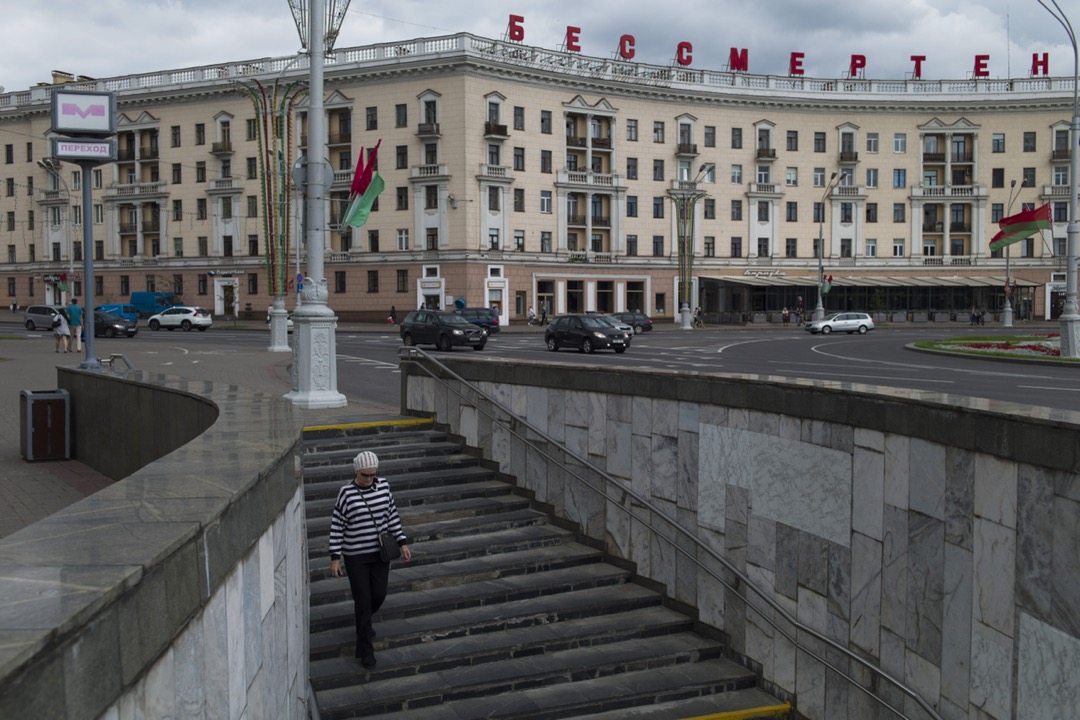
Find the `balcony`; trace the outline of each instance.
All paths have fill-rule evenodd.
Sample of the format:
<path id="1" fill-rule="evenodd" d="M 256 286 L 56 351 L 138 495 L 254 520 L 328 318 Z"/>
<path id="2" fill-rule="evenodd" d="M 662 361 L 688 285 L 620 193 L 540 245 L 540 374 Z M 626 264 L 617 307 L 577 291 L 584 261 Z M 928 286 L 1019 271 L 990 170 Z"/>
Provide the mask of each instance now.
<path id="1" fill-rule="evenodd" d="M 136 157 L 135 148 L 133 147 L 121 147 L 117 149 L 117 162 L 127 162 L 134 161 Z"/>
<path id="2" fill-rule="evenodd" d="M 566 143 L 567 147 L 583 148 L 587 147 L 587 139 L 582 137 L 572 136 L 566 136 Z"/>
<path id="3" fill-rule="evenodd" d="M 937 186 L 917 185 L 912 187 L 912 198 L 973 198 L 986 196 L 986 189 L 980 185 L 949 185 Z"/>
<path id="4" fill-rule="evenodd" d="M 342 132 L 330 133 L 328 136 L 328 145 L 346 145 L 351 144 L 352 140 L 351 135 L 351 131 L 346 131 Z"/>
<path id="5" fill-rule="evenodd" d="M 414 179 L 429 180 L 439 178 L 449 177 L 448 166 L 444 164 L 425 164 L 411 167 L 410 179 Z"/>
<path id="6" fill-rule="evenodd" d="M 39 193 L 39 202 L 44 205 L 61 205 L 68 204 L 70 199 L 68 191 L 61 189 L 53 190 L 41 190 Z"/>
<path id="7" fill-rule="evenodd" d="M 439 122 L 420 123 L 417 128 L 417 136 L 421 138 L 437 138 L 441 136 Z"/>
<path id="8" fill-rule="evenodd" d="M 163 197 L 167 194 L 165 188 L 167 187 L 165 182 L 151 182 L 111 185 L 106 188 L 106 200 L 111 200 L 141 198 L 146 198 Z"/>
<path id="9" fill-rule="evenodd" d="M 236 194 L 242 191 L 238 177 L 226 177 L 224 178 L 216 178 L 209 181 L 207 188 L 207 192 L 211 194 Z"/>
<path id="10" fill-rule="evenodd" d="M 847 198 L 857 198 L 865 195 L 864 186 L 856 185 L 839 185 L 834 187 L 830 196 L 832 197 Z"/>
<path id="11" fill-rule="evenodd" d="M 923 164 L 940 164 L 945 163 L 946 159 L 945 153 L 933 153 L 927 152 L 923 154 Z"/>
<path id="12" fill-rule="evenodd" d="M 1056 149 L 1052 150 L 1052 155 L 1051 159 L 1055 161 L 1062 160 L 1067 160 L 1071 159 L 1071 154 L 1068 148 L 1062 149 Z"/>
<path id="13" fill-rule="evenodd" d="M 143 220 L 141 227 L 143 233 L 160 233 L 161 227 L 159 219 L 155 217 L 153 220 Z"/>
<path id="14" fill-rule="evenodd" d="M 156 146 L 148 146 L 140 148 L 139 155 L 141 160 L 158 160 L 160 155 L 159 150 Z"/>
<path id="15" fill-rule="evenodd" d="M 603 189 L 613 189 L 619 187 L 625 187 L 623 176 L 617 174 L 597 173 L 585 170 L 570 170 L 564 169 L 556 172 L 556 185 L 580 185 Z"/>
<path id="16" fill-rule="evenodd" d="M 696 143 L 679 143 L 676 150 L 676 154 L 683 156 L 698 156 L 698 151 Z"/>
<path id="17" fill-rule="evenodd" d="M 610 228 L 611 224 L 610 217 L 600 216 L 593 216 L 591 219 L 591 223 L 592 227 L 597 228 Z"/>
<path id="18" fill-rule="evenodd" d="M 776 160 L 776 150 L 773 148 L 758 148 L 756 151 L 756 158 L 759 160 Z"/>
<path id="19" fill-rule="evenodd" d="M 858 156 L 858 152 L 854 151 L 840 151 L 839 163 L 857 163 L 859 158 Z"/>
<path id="20" fill-rule="evenodd" d="M 582 227 L 586 226 L 586 220 L 585 215 L 569 215 L 567 218 L 567 222 L 568 226 Z"/>
<path id="21" fill-rule="evenodd" d="M 762 194 L 780 194 L 780 186 L 775 183 L 751 183 L 749 191 L 749 195 Z"/>
<path id="22" fill-rule="evenodd" d="M 949 227 L 951 233 L 971 233 L 971 227 L 970 223 L 962 222 L 951 222 Z"/>
<path id="23" fill-rule="evenodd" d="M 481 164 L 479 173 L 480 179 L 513 180 L 512 169 L 506 166 L 486 164 Z"/>
<path id="24" fill-rule="evenodd" d="M 1053 185 L 1049 186 L 1044 186 L 1043 193 L 1046 197 L 1059 198 L 1066 200 L 1068 199 L 1070 189 L 1069 185 Z"/>
<path id="25" fill-rule="evenodd" d="M 951 157 L 951 163 L 972 163 L 974 160 L 973 154 L 970 152 L 963 152 L 961 153 L 953 153 Z"/>
<path id="26" fill-rule="evenodd" d="M 213 142 L 211 145 L 211 153 L 215 155 L 230 155 L 234 152 L 231 140 L 223 140 L 225 141 Z"/>
<path id="27" fill-rule="evenodd" d="M 611 149 L 611 142 L 610 138 L 593 137 L 591 142 L 593 149 Z"/>
<path id="28" fill-rule="evenodd" d="M 508 137 L 507 125 L 497 123 L 490 122 L 485 122 L 484 131 L 485 138 L 492 139 L 504 139 Z"/>
<path id="29" fill-rule="evenodd" d="M 939 222 L 924 222 L 922 225 L 922 231 L 925 233 L 943 233 L 943 223 Z"/>
<path id="30" fill-rule="evenodd" d="M 132 234 L 137 234 L 138 230 L 138 222 L 120 222 L 119 225 L 119 232 L 121 235 Z"/>

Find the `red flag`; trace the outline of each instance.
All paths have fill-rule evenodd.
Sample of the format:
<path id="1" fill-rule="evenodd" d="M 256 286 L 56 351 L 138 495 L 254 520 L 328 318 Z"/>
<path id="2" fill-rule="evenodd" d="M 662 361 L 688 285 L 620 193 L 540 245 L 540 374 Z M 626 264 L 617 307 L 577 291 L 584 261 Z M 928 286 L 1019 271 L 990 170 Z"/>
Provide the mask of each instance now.
<path id="1" fill-rule="evenodd" d="M 361 147 L 356 166 L 354 170 L 354 176 L 352 180 L 350 191 L 350 199 L 362 194 L 362 190 L 360 189 L 361 175 L 363 174 L 364 162 L 364 148 Z"/>
<path id="2" fill-rule="evenodd" d="M 374 171 L 376 155 L 381 143 L 381 138 L 368 155 L 366 163 L 364 161 L 364 151 L 362 147 L 350 191 L 350 197 L 353 198 L 363 195 L 371 183 Z"/>

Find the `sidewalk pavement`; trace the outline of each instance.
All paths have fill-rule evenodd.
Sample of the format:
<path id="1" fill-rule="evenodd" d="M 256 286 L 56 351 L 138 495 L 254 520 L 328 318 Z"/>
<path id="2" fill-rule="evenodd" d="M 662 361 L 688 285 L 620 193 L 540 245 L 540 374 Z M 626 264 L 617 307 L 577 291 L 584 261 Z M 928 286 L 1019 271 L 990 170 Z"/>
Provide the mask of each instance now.
<path id="1" fill-rule="evenodd" d="M 28 462 L 22 458 L 20 444 L 21 390 L 43 392 L 57 389 L 56 366 L 78 366 L 84 357 L 79 354 L 57 354 L 49 331 L 29 333 L 21 327 L 22 313 L 13 314 L 0 310 L 0 442 L 0 539 L 77 501 L 112 482 L 87 466 L 74 460 Z M 246 348 L 201 355 L 198 363 L 186 364 L 175 373 L 195 380 L 211 380 L 245 385 L 270 393 L 285 394 L 291 390 L 290 353 L 272 353 L 260 348 Z M 324 410 L 302 410 L 306 424 L 331 424 L 366 421 L 396 415 L 400 409 L 374 405 L 360 397 L 347 397 L 347 407 Z M 397 327 L 379 323 L 339 323 L 338 332 L 396 334 Z M 268 332 L 264 321 L 218 321 L 214 327 L 220 329 Z M 764 323 L 744 326 L 706 326 L 705 331 L 756 329 L 784 330 L 784 325 Z M 501 329 L 502 333 L 543 333 L 544 327 L 519 321 Z M 680 326 L 670 319 L 654 319 L 654 330 L 662 333 L 681 330 Z M 1046 329 L 1050 323 L 1030 323 L 1026 327 Z"/>

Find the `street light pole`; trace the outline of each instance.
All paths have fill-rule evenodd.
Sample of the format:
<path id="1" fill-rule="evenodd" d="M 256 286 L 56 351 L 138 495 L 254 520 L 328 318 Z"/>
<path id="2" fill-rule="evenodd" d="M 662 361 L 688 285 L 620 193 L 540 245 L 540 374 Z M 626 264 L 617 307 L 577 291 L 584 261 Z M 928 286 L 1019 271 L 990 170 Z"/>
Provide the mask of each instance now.
<path id="1" fill-rule="evenodd" d="M 826 199 L 829 195 L 838 176 L 838 172 L 833 172 L 822 196 L 822 212 L 819 221 L 819 233 L 817 253 L 818 259 L 817 294 L 817 303 L 812 317 L 813 321 L 819 321 L 824 319 L 824 315 L 823 292 L 822 287 L 824 274 L 823 257 L 824 253 L 823 234 L 823 227 L 825 215 L 825 205 Z"/>
<path id="2" fill-rule="evenodd" d="M 65 198 L 65 236 L 69 259 L 69 268 L 68 279 L 69 283 L 74 284 L 74 268 L 71 207 L 71 200 L 69 188 L 53 158 L 37 161 L 38 166 L 44 169 L 57 180 L 64 190 Z M 75 292 L 71 291 L 71 297 Z"/>
<path id="3" fill-rule="evenodd" d="M 1013 309 L 1011 303 L 1011 292 L 1010 253 L 1011 245 L 1006 245 L 1005 250 L 1006 267 L 1005 300 L 1003 309 L 1002 320 L 1003 326 L 1008 327 L 1013 327 Z M 1020 191 L 1013 193 L 1016 183 L 1015 179 L 1010 182 L 1010 195 L 1005 216 L 1011 216 L 1013 205 Z M 1022 182 L 1021 189 L 1027 184 Z"/>
<path id="4" fill-rule="evenodd" d="M 1078 246 L 1080 242 L 1080 201 L 1078 197 L 1078 176 L 1080 172 L 1080 54 L 1075 33 L 1068 19 L 1055 0 L 1050 0 L 1056 10 L 1051 10 L 1043 0 L 1037 1 L 1063 26 L 1070 40 L 1074 53 L 1073 110 L 1070 132 L 1070 174 L 1069 223 L 1067 227 L 1066 270 L 1066 296 L 1062 314 L 1059 319 L 1060 335 L 1060 357 L 1075 358 L 1080 357 L 1080 318 L 1077 301 Z"/>
<path id="5" fill-rule="evenodd" d="M 668 191 L 676 209 L 676 226 L 678 237 L 680 329 L 692 330 L 690 303 L 692 299 L 691 287 L 694 250 L 694 214 L 697 201 L 706 196 L 705 192 L 699 189 L 699 184 L 706 174 L 716 168 L 714 163 L 703 163 L 696 176 L 691 181 L 675 180 L 675 186 Z"/>

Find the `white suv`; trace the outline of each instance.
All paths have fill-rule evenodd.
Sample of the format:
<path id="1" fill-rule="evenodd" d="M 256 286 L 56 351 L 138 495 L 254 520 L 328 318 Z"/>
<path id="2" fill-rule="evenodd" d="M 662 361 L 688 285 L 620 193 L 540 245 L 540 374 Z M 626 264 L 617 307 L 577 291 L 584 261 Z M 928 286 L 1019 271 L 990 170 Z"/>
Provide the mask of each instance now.
<path id="1" fill-rule="evenodd" d="M 209 311 L 203 308 L 182 306 L 174 306 L 150 317 L 147 322 L 149 328 L 155 331 L 161 328 L 172 330 L 178 327 L 185 331 L 190 331 L 193 327 L 203 332 L 212 325 L 212 317 Z"/>

